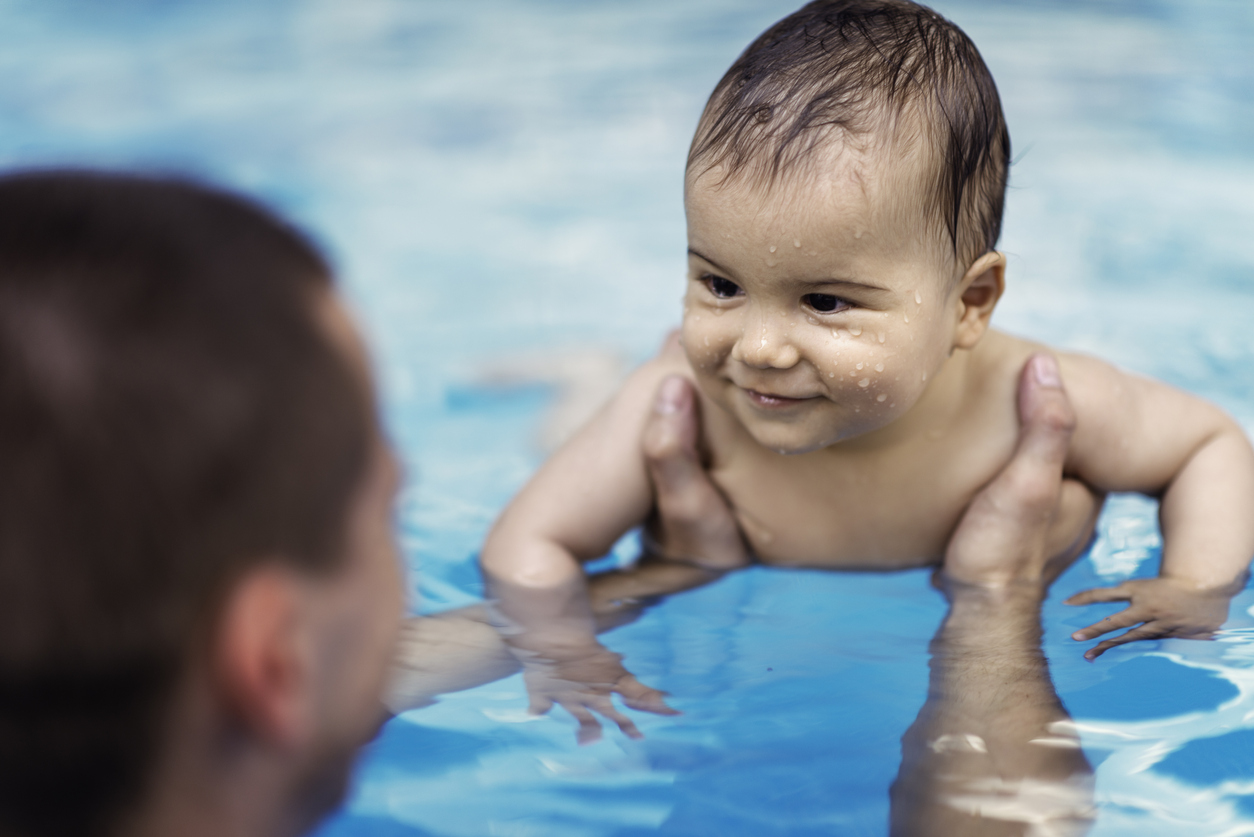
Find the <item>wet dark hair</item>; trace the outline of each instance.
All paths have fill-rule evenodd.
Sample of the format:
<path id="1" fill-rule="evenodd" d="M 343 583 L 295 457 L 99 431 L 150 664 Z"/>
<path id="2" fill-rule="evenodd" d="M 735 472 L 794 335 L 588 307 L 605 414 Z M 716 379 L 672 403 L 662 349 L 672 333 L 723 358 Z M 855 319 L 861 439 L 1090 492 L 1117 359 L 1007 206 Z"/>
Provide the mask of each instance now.
<path id="1" fill-rule="evenodd" d="M 935 174 L 927 197 L 929 214 L 943 222 L 956 257 L 965 267 L 994 247 L 999 239 L 1010 153 L 1010 139 L 994 81 L 974 44 L 958 27 L 930 9 L 907 0 L 816 0 L 775 24 L 753 42 L 720 80 L 706 105 L 687 160 L 690 173 L 700 174 L 721 165 L 729 177 L 746 172 L 764 184 L 813 162 L 814 155 L 835 130 L 852 136 L 907 125 L 916 114 L 934 161 Z"/>
<path id="2" fill-rule="evenodd" d="M 343 563 L 347 509 L 364 474 L 375 421 L 367 384 L 319 318 L 330 289 L 330 273 L 315 249 L 296 232 L 247 200 L 188 182 L 87 172 L 44 172 L 0 176 L 0 835 L 104 835 L 144 796 L 180 676 L 201 645 L 225 593 L 240 574 L 263 561 L 284 561 L 310 572 L 332 572 Z"/>

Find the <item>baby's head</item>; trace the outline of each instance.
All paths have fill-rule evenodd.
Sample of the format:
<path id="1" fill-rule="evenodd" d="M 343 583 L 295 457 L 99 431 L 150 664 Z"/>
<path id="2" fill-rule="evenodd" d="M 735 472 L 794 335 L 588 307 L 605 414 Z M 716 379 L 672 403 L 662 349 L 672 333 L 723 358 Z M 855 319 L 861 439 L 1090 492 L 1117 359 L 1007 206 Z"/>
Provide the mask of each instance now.
<path id="1" fill-rule="evenodd" d="M 684 344 L 703 391 L 737 417 L 760 443 L 783 452 L 806 452 L 885 427 L 910 412 L 937 379 L 954 349 L 971 349 L 981 339 L 1002 288 L 1004 259 L 994 249 L 1000 230 L 1010 146 L 996 87 L 975 46 L 957 27 L 925 7 L 903 0 L 819 0 L 782 20 L 757 39 L 721 79 L 703 113 L 689 156 L 685 192 L 690 252 L 690 279 L 685 303 Z"/>

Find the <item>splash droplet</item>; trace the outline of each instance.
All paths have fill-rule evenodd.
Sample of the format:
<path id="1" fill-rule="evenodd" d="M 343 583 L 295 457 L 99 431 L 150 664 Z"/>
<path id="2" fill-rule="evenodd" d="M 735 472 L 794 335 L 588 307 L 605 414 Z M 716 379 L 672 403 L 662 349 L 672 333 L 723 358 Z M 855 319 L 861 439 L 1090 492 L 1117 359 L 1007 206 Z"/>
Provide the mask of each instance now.
<path id="1" fill-rule="evenodd" d="M 881 394 L 876 397 L 877 402 L 881 402 L 881 403 L 887 400 L 887 395 L 885 394 Z"/>
<path id="2" fill-rule="evenodd" d="M 864 388 L 869 387 L 870 379 L 865 377 L 858 381 L 858 386 Z"/>
<path id="3" fill-rule="evenodd" d="M 910 322 L 908 314 L 904 314 L 903 317 L 904 317 L 904 321 L 907 325 Z"/>
<path id="4" fill-rule="evenodd" d="M 875 370 L 878 372 L 883 372 L 884 370 L 884 364 L 882 363 L 877 363 L 875 366 Z"/>
<path id="5" fill-rule="evenodd" d="M 856 337 L 862 334 L 862 327 L 853 327 L 848 330 L 850 334 Z"/>
<path id="6" fill-rule="evenodd" d="M 832 337 L 836 339 L 840 339 L 841 335 L 840 330 L 834 327 L 831 331 Z"/>
<path id="7" fill-rule="evenodd" d="M 855 369 L 859 370 L 863 369 L 864 365 L 864 363 L 860 362 L 856 364 Z"/>
<path id="8" fill-rule="evenodd" d="M 777 247 L 775 245 L 771 245 L 768 249 L 769 253 L 774 253 L 777 251 Z"/>
<path id="9" fill-rule="evenodd" d="M 915 298 L 916 305 L 922 305 L 922 298 L 920 292 L 916 289 L 914 294 Z"/>

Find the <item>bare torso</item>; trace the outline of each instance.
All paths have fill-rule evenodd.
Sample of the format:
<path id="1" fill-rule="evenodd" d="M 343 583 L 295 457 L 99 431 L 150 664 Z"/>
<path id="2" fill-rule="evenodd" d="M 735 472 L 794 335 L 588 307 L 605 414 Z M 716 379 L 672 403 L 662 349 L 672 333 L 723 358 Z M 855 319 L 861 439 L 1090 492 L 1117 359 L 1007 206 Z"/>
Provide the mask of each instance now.
<path id="1" fill-rule="evenodd" d="M 965 397 L 944 415 L 936 416 L 922 432 L 907 435 L 891 444 L 868 448 L 853 440 L 804 455 L 782 455 L 757 444 L 731 415 L 707 398 L 702 398 L 703 436 L 707 446 L 711 477 L 725 494 L 757 559 L 766 564 L 853 569 L 902 569 L 939 563 L 950 535 L 973 496 L 1003 467 L 1010 457 L 1018 434 L 1015 401 L 1016 381 L 1025 359 L 1040 346 L 994 332 L 972 353 L 963 387 Z M 687 362 L 680 354 L 672 360 L 675 371 L 684 371 Z"/>

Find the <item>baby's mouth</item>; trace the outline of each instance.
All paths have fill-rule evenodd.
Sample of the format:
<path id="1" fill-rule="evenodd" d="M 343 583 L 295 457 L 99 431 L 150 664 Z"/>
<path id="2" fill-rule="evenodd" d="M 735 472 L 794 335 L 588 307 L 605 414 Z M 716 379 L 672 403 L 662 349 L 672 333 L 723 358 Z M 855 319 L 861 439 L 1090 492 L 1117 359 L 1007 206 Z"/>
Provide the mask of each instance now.
<path id="1" fill-rule="evenodd" d="M 776 394 L 763 392 L 748 388 L 742 388 L 742 390 L 753 404 L 760 407 L 770 409 L 782 409 L 802 404 L 813 399 L 816 396 L 798 397 L 792 397 Z"/>

